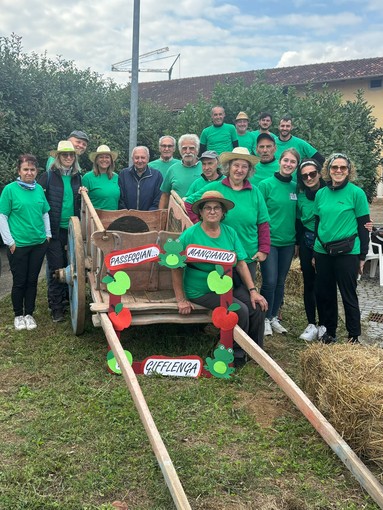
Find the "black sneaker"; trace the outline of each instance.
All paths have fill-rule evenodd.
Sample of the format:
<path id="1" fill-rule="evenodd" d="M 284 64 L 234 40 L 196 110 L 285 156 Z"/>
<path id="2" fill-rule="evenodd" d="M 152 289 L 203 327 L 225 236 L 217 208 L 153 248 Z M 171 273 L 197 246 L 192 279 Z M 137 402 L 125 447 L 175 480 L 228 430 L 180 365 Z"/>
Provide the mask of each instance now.
<path id="1" fill-rule="evenodd" d="M 247 354 L 242 348 L 238 347 L 234 347 L 234 367 L 236 368 L 240 368 L 244 366 L 248 361 L 248 357 Z"/>
<path id="2" fill-rule="evenodd" d="M 352 336 L 354 337 L 349 337 L 348 339 L 348 343 L 357 344 L 361 343 L 359 341 L 359 340 L 358 336 Z"/>
<path id="3" fill-rule="evenodd" d="M 329 344 L 334 343 L 338 340 L 337 339 L 333 337 L 326 332 L 325 332 L 319 341 L 325 344 Z"/>
<path id="4" fill-rule="evenodd" d="M 62 310 L 60 309 L 54 309 L 56 310 L 52 310 L 51 314 L 53 322 L 60 322 L 64 321 L 64 314 Z"/>

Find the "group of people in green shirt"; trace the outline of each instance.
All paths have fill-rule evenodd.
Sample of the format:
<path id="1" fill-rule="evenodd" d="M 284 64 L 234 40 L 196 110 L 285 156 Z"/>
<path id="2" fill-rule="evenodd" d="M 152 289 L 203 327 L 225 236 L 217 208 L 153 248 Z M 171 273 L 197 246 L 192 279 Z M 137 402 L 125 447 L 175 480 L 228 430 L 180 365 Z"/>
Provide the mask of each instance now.
<path id="1" fill-rule="evenodd" d="M 312 148 L 308 157 L 301 158 L 302 145 L 294 146 L 292 137 L 285 141 L 287 146 L 276 160 L 278 140 L 266 130 L 259 133 L 255 146 L 258 157 L 245 147 L 238 146 L 234 126 L 225 130 L 226 145 L 218 145 L 214 151 L 209 143 L 218 140 L 216 133 L 222 131 L 224 112 L 221 107 L 214 107 L 212 113 L 216 123 L 201 134 L 201 140 L 195 134 L 185 134 L 177 141 L 181 160 L 173 158 L 176 140 L 167 134 L 159 139 L 161 157 L 149 164 L 143 155 L 143 171 L 158 172 L 161 197 L 157 207 L 167 208 L 170 190 L 174 190 L 183 198 L 190 217 L 200 226 L 184 233 L 182 239 L 190 243 L 206 242 L 205 230 L 219 232 L 213 244 L 220 245 L 221 233 L 225 239 L 223 248 L 235 250 L 249 273 L 252 284 L 242 270 L 234 271 L 235 288 L 247 287 L 250 297 L 255 288 L 256 264 L 260 264 L 262 279 L 261 292 L 245 304 L 248 314 L 245 329 L 260 346 L 265 335 L 288 332 L 278 317 L 283 302 L 285 281 L 293 256 L 299 252 L 304 279 L 304 301 L 308 324 L 300 338 L 310 341 L 318 338 L 330 343 L 336 339 L 337 315 L 336 287 L 340 290 L 345 310 L 347 330 L 351 341 L 357 341 L 360 334 L 360 316 L 356 291 L 357 274 L 363 270 L 363 261 L 368 248 L 368 233 L 364 225 L 369 222 L 368 203 L 364 192 L 353 183 L 355 169 L 350 159 L 341 153 L 330 156 L 321 171 L 321 155 Z M 37 162 L 31 154 L 20 156 L 17 181 L 6 186 L 0 198 L 0 232 L 6 244 L 14 281 L 12 296 L 16 329 L 33 329 L 37 326 L 33 316 L 38 276 L 45 253 L 49 267 L 48 298 L 54 322 L 63 320 L 66 292 L 65 286 L 52 277 L 55 270 L 66 265 L 66 250 L 69 216 L 79 215 L 80 191 L 87 190 L 94 206 L 99 209 L 118 209 L 121 202 L 121 187 L 115 168 L 117 153 L 102 145 L 89 155 L 94 169 L 81 177 L 78 156 L 83 146 L 77 152 L 73 141 L 67 140 L 59 143 L 46 172 L 36 182 Z M 212 307 L 210 297 L 205 298 L 206 286 L 199 286 L 199 279 L 189 267 L 185 272 L 181 291 L 177 279 L 177 292 L 185 299 Z M 218 199 L 206 201 L 211 210 L 221 207 L 222 215 L 204 214 L 202 197 L 207 193 L 218 193 Z M 350 241 L 350 247 L 335 255 L 331 247 L 334 241 Z M 291 119 L 285 118 L 279 130 L 284 135 L 291 130 Z M 260 307 L 256 325 L 249 325 L 255 307 Z M 244 112 L 239 112 L 238 121 L 246 120 Z M 228 238 L 233 241 L 232 249 L 228 245 Z M 24 270 L 19 270 L 21 257 Z M 187 308 L 181 305 L 183 314 Z"/>

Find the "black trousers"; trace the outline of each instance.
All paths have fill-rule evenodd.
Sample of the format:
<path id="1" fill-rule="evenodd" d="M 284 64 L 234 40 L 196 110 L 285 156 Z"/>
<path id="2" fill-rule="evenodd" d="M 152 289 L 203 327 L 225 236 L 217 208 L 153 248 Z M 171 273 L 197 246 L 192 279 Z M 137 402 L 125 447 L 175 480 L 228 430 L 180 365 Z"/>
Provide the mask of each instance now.
<path id="1" fill-rule="evenodd" d="M 337 285 L 341 295 L 345 313 L 346 327 L 349 337 L 360 336 L 361 330 L 360 312 L 358 298 L 356 291 L 357 285 L 357 279 L 359 264 L 359 255 L 344 255 L 332 256 L 315 252 L 315 256 L 318 287 L 318 299 L 321 303 L 324 316 L 323 321 L 329 335 L 335 337 L 338 320 Z"/>
<path id="2" fill-rule="evenodd" d="M 11 294 L 12 303 L 15 316 L 33 315 L 36 299 L 38 278 L 47 249 L 48 241 L 46 241 L 41 244 L 22 247 L 17 247 L 12 255 L 8 247 L 7 253 L 9 264 L 13 277 L 13 284 Z"/>
<path id="3" fill-rule="evenodd" d="M 68 239 L 68 230 L 60 228 L 59 234 L 58 238 L 52 238 L 49 244 L 47 252 L 47 260 L 49 273 L 48 286 L 48 300 L 51 310 L 63 310 L 67 292 L 67 284 L 59 282 L 54 276 L 54 272 L 58 269 L 68 266 L 66 247 Z"/>
<path id="4" fill-rule="evenodd" d="M 233 302 L 234 302 L 240 305 L 240 309 L 235 312 L 238 314 L 238 324 L 252 339 L 256 343 L 263 348 L 264 328 L 265 313 L 257 303 L 255 310 L 252 306 L 249 293 L 246 287 L 242 286 L 233 289 Z M 201 297 L 192 299 L 191 301 L 212 310 L 220 305 L 220 296 L 214 292 L 210 292 Z"/>
<path id="5" fill-rule="evenodd" d="M 312 260 L 314 256 L 313 249 L 308 248 L 305 243 L 304 237 L 301 238 L 299 249 L 299 255 L 304 285 L 304 305 L 307 318 L 308 324 L 317 324 L 316 317 L 316 311 L 318 311 L 318 324 L 323 325 L 324 318 L 322 308 L 322 303 L 320 299 L 318 299 L 318 282 L 315 269 L 312 264 Z"/>

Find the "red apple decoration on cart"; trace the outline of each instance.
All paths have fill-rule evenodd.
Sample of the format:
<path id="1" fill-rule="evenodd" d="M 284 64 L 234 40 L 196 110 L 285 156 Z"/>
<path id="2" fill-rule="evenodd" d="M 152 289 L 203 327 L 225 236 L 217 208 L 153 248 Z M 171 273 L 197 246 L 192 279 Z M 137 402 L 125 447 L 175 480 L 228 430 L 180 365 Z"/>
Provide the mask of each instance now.
<path id="1" fill-rule="evenodd" d="M 130 326 L 132 320 L 132 316 L 130 311 L 128 308 L 124 308 L 122 303 L 119 303 L 114 306 L 112 304 L 113 311 L 108 312 L 108 316 L 112 323 L 115 330 L 118 331 L 122 331 Z"/>
<path id="2" fill-rule="evenodd" d="M 219 328 L 223 331 L 229 331 L 233 329 L 237 325 L 238 321 L 238 316 L 235 311 L 240 309 L 240 305 L 236 303 L 232 303 L 231 305 L 226 307 L 222 306 L 217 307 L 213 310 L 212 317 L 212 321 L 215 327 Z"/>

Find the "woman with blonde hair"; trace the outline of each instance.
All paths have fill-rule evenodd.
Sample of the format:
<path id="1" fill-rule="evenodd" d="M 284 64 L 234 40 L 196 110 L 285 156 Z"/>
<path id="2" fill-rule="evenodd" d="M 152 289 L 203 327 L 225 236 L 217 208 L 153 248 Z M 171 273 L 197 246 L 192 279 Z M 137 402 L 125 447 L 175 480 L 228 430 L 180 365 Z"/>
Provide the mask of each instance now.
<path id="1" fill-rule="evenodd" d="M 117 152 L 113 151 L 106 145 L 100 145 L 95 152 L 90 153 L 89 157 L 93 164 L 93 169 L 82 177 L 82 184 L 87 190 L 90 199 L 95 208 L 107 210 L 117 210 L 120 197 L 120 189 L 118 183 L 118 176 L 115 172 L 115 162 L 118 156 Z"/>
<path id="2" fill-rule="evenodd" d="M 356 291 L 358 274 L 362 273 L 366 255 L 368 251 L 369 235 L 365 225 L 370 221 L 368 201 L 365 192 L 352 182 L 356 177 L 355 166 L 348 156 L 342 153 L 334 153 L 325 161 L 322 172 L 324 180 L 328 181 L 327 186 L 319 190 L 316 195 L 314 205 L 314 213 L 316 217 L 314 252 L 318 286 L 318 299 L 323 307 L 325 334 L 322 338 L 322 342 L 329 343 L 336 341 L 336 334 L 338 315 L 337 287 L 339 288 L 345 312 L 345 319 L 349 342 L 356 343 L 361 333 L 360 310 Z"/>

